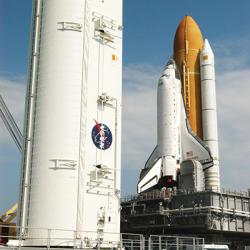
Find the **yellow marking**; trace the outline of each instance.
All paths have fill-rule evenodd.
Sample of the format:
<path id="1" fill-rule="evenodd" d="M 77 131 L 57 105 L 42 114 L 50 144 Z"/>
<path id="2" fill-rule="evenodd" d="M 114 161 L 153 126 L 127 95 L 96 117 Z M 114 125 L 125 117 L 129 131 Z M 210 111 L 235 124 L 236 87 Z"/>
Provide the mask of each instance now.
<path id="1" fill-rule="evenodd" d="M 185 54 L 186 49 L 187 48 L 183 49 L 179 49 L 176 53 L 175 51 L 175 54 L 180 54 L 184 52 Z M 189 53 L 191 51 L 196 52 L 200 52 L 200 49 L 195 49 L 191 48 L 188 46 Z"/>
<path id="2" fill-rule="evenodd" d="M 118 57 L 114 54 L 112 54 L 112 60 L 114 61 L 118 60 Z"/>
<path id="3" fill-rule="evenodd" d="M 200 75 L 200 73 L 198 72 L 193 72 L 189 71 L 189 75 Z"/>
<path id="4" fill-rule="evenodd" d="M 203 58 L 203 60 L 208 60 L 208 55 L 204 55 Z"/>
<path id="5" fill-rule="evenodd" d="M 188 40 L 185 40 L 185 48 L 186 56 L 188 54 L 189 46 Z"/>
<path id="6" fill-rule="evenodd" d="M 189 68 L 187 68 L 187 73 L 186 71 L 187 77 L 187 84 L 186 82 L 187 86 L 187 94 L 186 99 L 187 97 L 187 103 L 188 117 L 190 116 L 190 106 L 191 108 L 190 101 L 190 80 L 189 76 L 190 76 L 189 72 Z"/>
<path id="7" fill-rule="evenodd" d="M 189 71 L 189 67 L 188 69 L 184 63 L 183 65 L 183 91 L 185 107 L 186 110 L 187 118 L 190 118 L 190 106 L 191 108 L 190 101 L 190 84 Z"/>
<path id="8" fill-rule="evenodd" d="M 185 64 L 183 64 L 183 71 L 182 69 L 183 73 L 183 93 L 184 91 L 183 95 L 184 93 L 184 99 L 186 105 L 186 100 L 185 99 L 186 95 L 186 91 L 185 84 L 186 86 L 185 75 L 186 75 Z"/>

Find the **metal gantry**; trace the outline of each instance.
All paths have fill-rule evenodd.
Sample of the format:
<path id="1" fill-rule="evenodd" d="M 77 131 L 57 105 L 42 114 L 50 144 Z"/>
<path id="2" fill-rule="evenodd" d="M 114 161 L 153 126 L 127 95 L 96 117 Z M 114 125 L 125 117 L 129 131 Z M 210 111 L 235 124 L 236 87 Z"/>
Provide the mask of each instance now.
<path id="1" fill-rule="evenodd" d="M 18 126 L 15 121 L 8 108 L 3 99 L 1 95 L 0 96 L 0 115 L 6 127 L 14 141 L 18 148 L 20 152 L 22 152 L 23 138 L 23 136 L 18 127 Z"/>

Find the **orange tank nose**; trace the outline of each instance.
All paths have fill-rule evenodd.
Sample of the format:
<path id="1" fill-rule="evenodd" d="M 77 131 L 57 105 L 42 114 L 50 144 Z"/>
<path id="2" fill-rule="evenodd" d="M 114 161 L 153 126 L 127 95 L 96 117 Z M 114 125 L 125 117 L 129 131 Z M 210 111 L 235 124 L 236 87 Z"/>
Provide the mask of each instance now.
<path id="1" fill-rule="evenodd" d="M 201 101 L 201 93 L 200 72 L 200 68 L 199 53 L 203 46 L 203 38 L 200 30 L 197 24 L 191 16 L 185 16 L 181 21 L 176 31 L 174 42 L 174 54 L 173 56 L 180 71 L 182 80 L 182 89 L 187 116 L 189 120 L 192 131 L 202 139 L 202 124 Z"/>

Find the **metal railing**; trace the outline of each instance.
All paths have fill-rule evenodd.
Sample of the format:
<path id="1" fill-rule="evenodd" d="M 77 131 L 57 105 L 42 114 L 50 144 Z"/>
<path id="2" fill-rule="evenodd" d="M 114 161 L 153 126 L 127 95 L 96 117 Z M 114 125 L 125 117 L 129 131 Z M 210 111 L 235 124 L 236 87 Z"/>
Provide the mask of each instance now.
<path id="1" fill-rule="evenodd" d="M 121 243 L 122 249 L 129 250 L 144 250 L 145 248 L 145 239 L 142 234 L 130 234 L 122 233 L 121 236 Z"/>
<path id="2" fill-rule="evenodd" d="M 154 191 L 143 193 L 137 195 L 133 195 L 127 196 L 123 198 L 122 197 L 122 202 L 138 201 L 143 200 L 147 200 L 164 199 L 170 199 L 173 194 L 174 194 L 173 191 L 163 190 L 165 191 L 155 190 Z"/>
<path id="3" fill-rule="evenodd" d="M 149 238 L 149 247 L 147 247 L 151 250 L 185 250 L 202 250 L 203 248 L 204 243 L 204 239 L 202 238 L 189 237 L 175 236 L 151 235 Z"/>
<path id="4" fill-rule="evenodd" d="M 17 247 L 19 248 L 27 246 L 41 246 L 48 249 L 55 247 L 69 247 L 74 249 L 79 248 L 121 248 L 121 237 L 119 233 L 115 233 L 94 231 L 81 231 L 69 230 L 55 229 L 33 228 L 26 228 L 1 224 L 0 225 L 0 244 L 9 247 Z"/>
<path id="5" fill-rule="evenodd" d="M 24 247 L 31 246 L 37 248 L 41 247 L 48 250 L 60 247 L 60 248 L 83 249 L 89 248 L 90 249 L 110 249 L 133 250 L 179 250 L 184 249 L 201 250 L 205 239 L 199 238 L 173 236 L 157 235 L 152 235 L 147 239 L 141 234 L 113 233 L 103 232 L 100 236 L 99 232 L 93 231 L 82 231 L 66 230 L 52 229 L 30 228 L 22 228 L 14 226 L 0 224 L 0 245 L 3 245 L 7 249 L 20 249 Z"/>
<path id="6" fill-rule="evenodd" d="M 216 192 L 227 195 L 244 197 L 249 198 L 250 196 L 250 189 L 247 191 L 237 191 L 223 188 L 222 190 L 213 190 L 215 189 L 201 191 L 197 191 L 190 189 L 166 190 L 156 190 L 139 194 L 132 195 L 126 196 L 121 199 L 121 202 L 128 202 L 145 200 L 164 199 L 169 199 L 174 195 L 188 194 L 201 193 L 199 194 L 210 192 Z"/>

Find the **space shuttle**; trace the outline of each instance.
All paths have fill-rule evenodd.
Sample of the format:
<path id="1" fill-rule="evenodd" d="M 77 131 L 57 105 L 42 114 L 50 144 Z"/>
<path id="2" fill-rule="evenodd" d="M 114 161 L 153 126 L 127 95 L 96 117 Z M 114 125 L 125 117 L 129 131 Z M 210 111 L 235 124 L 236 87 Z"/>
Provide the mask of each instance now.
<path id="1" fill-rule="evenodd" d="M 207 39 L 203 40 L 199 27 L 190 16 L 185 16 L 178 26 L 175 36 L 174 45 L 174 54 L 167 64 L 158 82 L 157 95 L 157 145 L 148 159 L 144 167 L 141 171 L 137 188 L 139 193 L 164 187 L 169 188 L 178 187 L 178 177 L 181 166 L 185 168 L 183 164 L 188 161 L 192 161 L 201 168 L 204 173 L 204 185 L 205 189 L 218 191 L 220 187 L 219 176 L 218 140 L 217 125 L 216 97 L 215 88 L 214 55 Z"/>
<path id="2" fill-rule="evenodd" d="M 175 186 L 177 179 L 177 173 L 181 162 L 188 159 L 194 159 L 200 162 L 205 170 L 213 166 L 213 161 L 209 147 L 197 136 L 192 132 L 186 113 L 181 87 L 180 75 L 177 68 L 174 60 L 170 59 L 161 76 L 158 83 L 157 98 L 157 145 L 147 161 L 144 168 L 141 172 L 140 176 L 140 180 L 138 184 L 138 192 L 140 193 L 157 186 L 162 187 L 164 186 L 171 187 Z"/>

